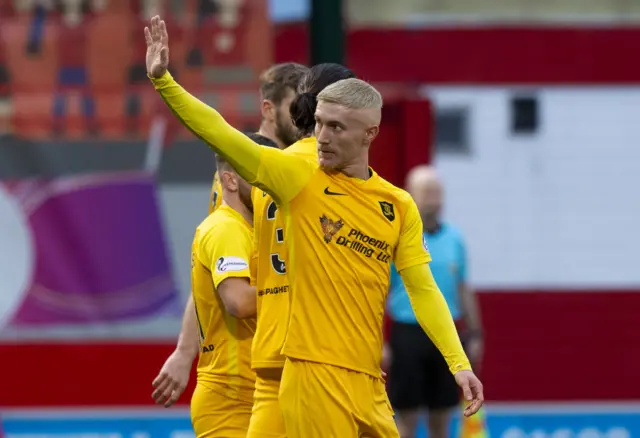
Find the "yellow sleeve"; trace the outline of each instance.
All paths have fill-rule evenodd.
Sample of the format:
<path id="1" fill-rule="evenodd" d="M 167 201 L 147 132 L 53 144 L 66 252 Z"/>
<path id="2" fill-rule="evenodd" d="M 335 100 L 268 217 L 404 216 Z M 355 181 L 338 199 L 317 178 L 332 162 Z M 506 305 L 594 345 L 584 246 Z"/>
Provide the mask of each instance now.
<path id="1" fill-rule="evenodd" d="M 279 149 L 259 145 L 248 137 L 228 124 L 218 112 L 190 94 L 175 81 L 168 71 L 160 78 L 152 80 L 154 86 L 173 113 L 191 132 L 206 143 L 217 153 L 223 156 L 240 175 L 249 183 L 265 190 L 282 203 L 288 202 L 296 196 L 308 182 L 314 170 L 310 163 L 302 158 L 291 154 L 285 154 Z"/>
<path id="2" fill-rule="evenodd" d="M 210 270 L 215 288 L 224 280 L 231 277 L 250 278 L 250 269 L 249 264 L 251 256 L 252 243 L 251 236 L 242 226 L 243 225 L 228 221 L 211 228 L 201 235 L 197 255 L 201 263 Z"/>
<path id="3" fill-rule="evenodd" d="M 394 263 L 399 273 L 402 270 L 416 265 L 425 264 L 431 261 L 431 257 L 428 250 L 424 236 L 423 225 L 418 209 L 413 199 L 408 198 L 407 203 L 407 210 L 403 219 L 399 241 L 395 251 L 394 259 Z"/>
<path id="4" fill-rule="evenodd" d="M 462 370 L 471 370 L 471 365 L 463 349 L 452 317 L 445 300 L 434 279 L 428 264 L 420 264 L 399 271 L 409 297 L 413 310 L 420 325 L 444 357 L 449 367 L 450 371 L 454 374 Z"/>

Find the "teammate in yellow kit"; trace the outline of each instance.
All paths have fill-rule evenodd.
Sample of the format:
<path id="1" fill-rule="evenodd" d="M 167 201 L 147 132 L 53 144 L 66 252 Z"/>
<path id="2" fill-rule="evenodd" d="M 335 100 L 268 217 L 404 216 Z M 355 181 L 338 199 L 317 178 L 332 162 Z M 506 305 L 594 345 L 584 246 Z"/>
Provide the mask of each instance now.
<path id="1" fill-rule="evenodd" d="M 382 320 L 392 260 L 403 279 L 418 321 L 442 353 L 469 403 L 465 415 L 473 415 L 483 403 L 482 385 L 470 369 L 445 302 L 429 270 L 430 257 L 422 238 L 422 226 L 417 207 L 408 194 L 380 178 L 368 165 L 368 151 L 379 130 L 382 98 L 372 86 L 356 79 L 346 79 L 331 85 L 318 95 L 318 106 L 315 112 L 318 162 L 312 163 L 298 156 L 259 146 L 227 124 L 219 113 L 187 93 L 168 73 L 168 37 L 164 22 L 155 16 L 145 31 L 147 46 L 147 68 L 157 90 L 181 121 L 219 153 L 248 181 L 271 194 L 284 214 L 288 232 L 288 264 L 292 295 L 289 327 L 283 350 L 286 357 L 279 397 L 288 437 L 398 437 L 380 374 L 382 339 Z"/>
<path id="2" fill-rule="evenodd" d="M 285 337 L 289 317 L 290 285 L 287 274 L 287 248 L 285 244 L 288 234 L 283 217 L 272 197 L 261 190 L 254 190 L 252 195 L 254 210 L 254 258 L 251 266 L 256 268 L 257 308 L 257 327 L 252 348 L 252 366 L 256 372 L 256 387 L 252 417 L 247 438 L 285 438 L 286 434 L 278 399 L 281 376 L 285 360 L 281 352 Z M 302 80 L 298 89 L 298 95 L 291 106 L 291 117 L 303 138 L 285 150 L 284 153 L 298 156 L 313 162 L 317 161 L 316 142 L 312 136 L 315 123 L 314 116 L 317 94 L 328 85 L 342 79 L 355 77 L 351 71 L 339 64 L 321 64 L 311 68 Z"/>
<path id="3" fill-rule="evenodd" d="M 252 224 L 251 186 L 236 174 L 228 163 L 218 155 L 217 164 L 222 189 L 223 203 L 215 212 L 207 217 L 197 228 L 193 242 L 191 260 L 191 282 L 200 342 L 200 355 L 197 368 L 197 384 L 192 398 L 191 413 L 193 428 L 198 438 L 245 438 L 249 423 L 255 385 L 255 375 L 250 366 L 251 343 L 255 332 L 255 288 L 250 285 L 250 262 L 253 236 Z"/>
<path id="4" fill-rule="evenodd" d="M 252 140 L 259 144 L 267 146 L 276 146 L 282 149 L 288 146 L 296 140 L 297 130 L 293 124 L 289 115 L 289 108 L 296 95 L 296 90 L 301 79 L 308 69 L 304 66 L 294 63 L 284 63 L 275 65 L 264 71 L 260 77 L 260 94 L 262 98 L 261 110 L 262 120 L 258 133 L 248 135 Z M 164 363 L 158 375 L 153 382 L 153 397 L 157 403 L 169 406 L 176 402 L 187 385 L 191 370 L 193 361 L 197 356 L 199 347 L 193 299 L 190 294 L 185 310 L 181 329 L 176 348 Z M 220 183 L 217 172 L 214 177 L 209 203 L 209 215 L 222 203 Z"/>

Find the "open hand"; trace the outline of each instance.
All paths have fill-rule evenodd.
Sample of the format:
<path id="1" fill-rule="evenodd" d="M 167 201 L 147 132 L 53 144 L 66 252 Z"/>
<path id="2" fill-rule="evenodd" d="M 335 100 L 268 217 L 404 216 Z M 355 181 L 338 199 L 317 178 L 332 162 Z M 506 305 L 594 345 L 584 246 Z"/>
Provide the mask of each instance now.
<path id="1" fill-rule="evenodd" d="M 465 418 L 473 415 L 480 409 L 484 402 L 483 385 L 473 372 L 469 370 L 458 371 L 454 376 L 457 384 L 462 389 L 463 395 L 466 405 L 464 412 Z"/>
<path id="2" fill-rule="evenodd" d="M 165 22 L 156 15 L 150 21 L 150 25 L 144 29 L 146 43 L 147 47 L 146 58 L 146 64 L 147 72 L 152 78 L 161 78 L 167 70 L 169 62 L 169 58 L 168 35 Z"/>

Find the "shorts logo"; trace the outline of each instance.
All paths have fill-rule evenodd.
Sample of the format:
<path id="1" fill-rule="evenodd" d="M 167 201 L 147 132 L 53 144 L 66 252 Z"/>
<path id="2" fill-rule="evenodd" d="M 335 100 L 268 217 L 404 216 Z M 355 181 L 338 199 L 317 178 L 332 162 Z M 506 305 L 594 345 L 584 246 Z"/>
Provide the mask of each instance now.
<path id="1" fill-rule="evenodd" d="M 220 257 L 216 262 L 216 273 L 235 272 L 246 270 L 249 266 L 247 262 L 241 258 L 237 257 L 229 256 L 231 257 Z"/>
<path id="2" fill-rule="evenodd" d="M 382 213 L 390 222 L 394 221 L 395 217 L 394 207 L 391 203 L 384 201 L 379 201 L 380 206 L 382 211 Z"/>
<path id="3" fill-rule="evenodd" d="M 324 235 L 323 238 L 326 243 L 331 242 L 332 238 L 344 225 L 342 218 L 335 222 L 323 215 L 320 219 L 320 221 Z"/>

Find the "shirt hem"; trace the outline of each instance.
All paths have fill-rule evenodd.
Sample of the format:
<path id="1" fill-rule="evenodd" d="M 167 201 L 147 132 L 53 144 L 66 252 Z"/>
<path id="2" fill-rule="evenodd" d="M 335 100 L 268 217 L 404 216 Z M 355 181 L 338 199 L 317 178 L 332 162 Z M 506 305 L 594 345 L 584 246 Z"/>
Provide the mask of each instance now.
<path id="1" fill-rule="evenodd" d="M 374 378 L 378 379 L 382 379 L 382 371 L 379 367 L 376 372 L 372 372 L 371 370 L 336 361 L 331 361 L 324 359 L 313 358 L 313 357 L 293 352 L 283 352 L 283 353 L 287 359 L 291 359 L 322 364 L 341 368 L 360 373 L 366 374 Z"/>

